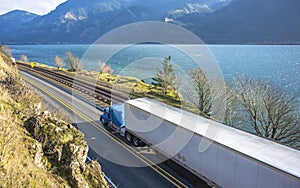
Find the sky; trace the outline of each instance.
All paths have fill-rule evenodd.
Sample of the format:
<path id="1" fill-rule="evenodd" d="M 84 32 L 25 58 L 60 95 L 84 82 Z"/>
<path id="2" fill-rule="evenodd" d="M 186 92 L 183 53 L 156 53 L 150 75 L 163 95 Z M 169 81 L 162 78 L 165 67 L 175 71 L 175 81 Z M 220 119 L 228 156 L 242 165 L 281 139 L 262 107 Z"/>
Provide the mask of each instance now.
<path id="1" fill-rule="evenodd" d="M 66 1 L 67 0 L 0 0 L 0 15 L 4 14 L 10 11 L 18 9 L 19 10 L 23 10 L 34 13 L 39 15 L 43 15 L 48 13 L 53 10 L 60 4 Z"/>

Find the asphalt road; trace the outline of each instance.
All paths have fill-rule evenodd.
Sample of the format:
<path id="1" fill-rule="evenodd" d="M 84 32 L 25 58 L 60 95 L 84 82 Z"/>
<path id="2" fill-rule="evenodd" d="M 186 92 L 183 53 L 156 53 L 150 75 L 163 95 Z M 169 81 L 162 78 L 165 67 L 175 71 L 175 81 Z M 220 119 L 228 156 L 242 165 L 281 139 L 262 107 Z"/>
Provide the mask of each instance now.
<path id="1" fill-rule="evenodd" d="M 21 71 L 21 73 L 25 80 L 31 81 L 33 86 L 43 95 L 43 104 L 48 103 L 49 108 L 62 109 L 77 128 L 84 133 L 85 139 L 90 147 L 89 156 L 91 158 L 99 161 L 104 172 L 119 187 L 128 187 L 132 188 L 137 187 L 153 187 L 157 188 L 164 187 L 192 187 L 188 182 L 180 177 L 173 171 L 162 165 L 159 167 L 167 171 L 166 174 L 162 173 L 157 168 L 151 167 L 151 162 L 137 154 L 138 152 L 123 140 L 116 134 L 104 129 L 100 124 L 99 117 L 101 112 L 95 108 L 93 104 L 88 103 L 80 98 L 74 97 L 71 93 L 58 88 L 51 84 L 27 73 Z M 171 177 L 172 177 L 182 183 L 181 186 L 175 185 Z"/>

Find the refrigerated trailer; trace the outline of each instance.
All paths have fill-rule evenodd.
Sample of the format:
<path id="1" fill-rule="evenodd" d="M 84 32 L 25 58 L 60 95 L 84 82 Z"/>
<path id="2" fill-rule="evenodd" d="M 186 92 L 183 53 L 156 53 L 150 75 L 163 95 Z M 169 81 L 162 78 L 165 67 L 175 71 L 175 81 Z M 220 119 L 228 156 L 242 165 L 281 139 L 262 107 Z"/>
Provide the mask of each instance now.
<path id="1" fill-rule="evenodd" d="M 158 152 L 169 158 L 195 175 L 213 185 L 220 187 L 238 188 L 245 187 L 296 188 L 300 188 L 300 151 L 293 149 L 271 141 L 236 129 L 208 119 L 189 112 L 184 111 L 147 98 L 138 98 L 140 99 L 129 100 L 122 104 L 115 105 L 106 109 L 100 119 L 104 125 L 108 125 L 119 131 L 125 138 L 136 146 L 145 143 Z"/>

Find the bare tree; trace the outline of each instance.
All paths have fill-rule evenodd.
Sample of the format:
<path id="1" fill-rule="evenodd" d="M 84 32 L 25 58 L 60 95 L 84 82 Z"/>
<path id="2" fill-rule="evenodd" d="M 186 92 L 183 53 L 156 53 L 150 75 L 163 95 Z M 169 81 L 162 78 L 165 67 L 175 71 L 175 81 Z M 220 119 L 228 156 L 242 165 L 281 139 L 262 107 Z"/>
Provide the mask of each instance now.
<path id="1" fill-rule="evenodd" d="M 299 102 L 296 97 L 292 97 L 287 94 L 282 92 L 279 88 L 271 84 L 267 84 L 263 82 L 250 79 L 242 78 L 238 78 L 236 85 L 237 100 L 241 107 L 242 111 L 241 112 L 244 117 L 244 122 L 250 124 L 258 135 L 269 139 L 296 148 L 300 149 L 300 131 L 299 108 Z"/>
<path id="2" fill-rule="evenodd" d="M 26 63 L 28 62 L 28 59 L 26 55 L 21 55 L 20 58 L 20 60 Z"/>
<path id="3" fill-rule="evenodd" d="M 80 59 L 79 58 L 74 56 L 69 50 L 66 54 L 68 63 L 69 63 L 70 67 L 70 71 L 76 72 L 77 71 L 81 69 Z"/>
<path id="4" fill-rule="evenodd" d="M 12 57 L 12 55 L 10 49 L 7 45 L 1 45 L 0 48 L 2 53 L 6 54 L 7 56 Z"/>
<path id="5" fill-rule="evenodd" d="M 235 92 L 231 86 L 223 81 L 221 81 L 217 78 L 208 79 L 204 71 L 200 68 L 193 69 L 189 73 L 191 79 L 190 83 L 185 84 L 190 86 L 184 88 L 183 93 L 184 97 L 187 101 L 190 104 L 198 110 L 199 114 L 206 117 L 233 127 L 240 127 L 244 120 L 239 111 L 240 106 L 237 103 L 237 96 Z"/>
<path id="6" fill-rule="evenodd" d="M 100 75 L 101 74 L 112 74 L 113 72 L 113 70 L 108 64 L 104 63 L 100 63 L 99 68 Z"/>
<path id="7" fill-rule="evenodd" d="M 187 98 L 188 102 L 192 104 L 199 111 L 200 115 L 202 115 L 223 123 L 225 114 L 227 98 L 226 89 L 227 89 L 225 83 L 216 78 L 208 79 L 203 70 L 199 68 L 192 70 L 189 73 L 191 80 L 191 84 L 190 82 L 191 87 L 185 91 L 185 98 Z"/>
<path id="8" fill-rule="evenodd" d="M 156 75 L 153 79 L 154 81 L 152 84 L 163 88 L 166 93 L 166 90 L 171 90 L 175 88 L 176 82 L 176 77 L 171 63 L 170 65 L 171 57 L 172 56 L 168 56 L 167 59 L 166 57 L 162 63 L 162 69 L 158 69 L 156 73 Z"/>
<path id="9" fill-rule="evenodd" d="M 66 63 L 65 62 L 62 58 L 56 55 L 55 58 L 55 62 L 58 70 L 64 66 L 65 66 Z"/>
<path id="10" fill-rule="evenodd" d="M 194 69 L 196 70 L 191 70 L 190 73 L 189 73 L 192 79 L 194 94 L 190 99 L 193 105 L 195 105 L 198 110 L 208 116 L 210 116 L 212 105 L 213 100 L 211 88 L 209 81 L 206 77 L 202 69 Z"/>
<path id="11" fill-rule="evenodd" d="M 240 114 L 241 108 L 241 107 L 238 102 L 237 97 L 237 95 L 232 86 L 231 86 L 227 84 L 226 87 L 226 98 L 224 98 L 225 102 L 226 108 L 224 116 L 224 120 L 223 123 L 229 126 L 235 127 L 240 129 L 243 123 L 244 119 L 241 113 Z"/>

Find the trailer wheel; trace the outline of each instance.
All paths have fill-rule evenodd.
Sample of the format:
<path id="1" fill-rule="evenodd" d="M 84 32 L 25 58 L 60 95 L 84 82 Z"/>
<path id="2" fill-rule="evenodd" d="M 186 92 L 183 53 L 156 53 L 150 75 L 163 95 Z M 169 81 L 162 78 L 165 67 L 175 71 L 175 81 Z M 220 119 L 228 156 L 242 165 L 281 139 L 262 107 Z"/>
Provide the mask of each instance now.
<path id="1" fill-rule="evenodd" d="M 135 147 L 139 147 L 140 145 L 140 140 L 138 138 L 134 136 L 133 139 L 133 144 Z"/>
<path id="2" fill-rule="evenodd" d="M 130 133 L 126 132 L 125 135 L 126 140 L 131 143 L 132 141 L 132 135 Z"/>

